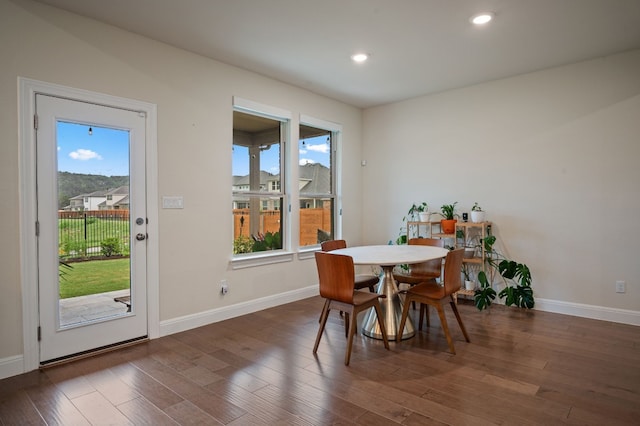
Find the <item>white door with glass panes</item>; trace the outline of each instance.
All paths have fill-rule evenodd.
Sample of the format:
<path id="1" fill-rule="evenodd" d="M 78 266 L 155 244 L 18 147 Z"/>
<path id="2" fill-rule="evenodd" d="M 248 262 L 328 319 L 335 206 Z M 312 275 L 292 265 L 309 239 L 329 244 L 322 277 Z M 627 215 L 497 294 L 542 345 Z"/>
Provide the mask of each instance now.
<path id="1" fill-rule="evenodd" d="M 147 336 L 147 227 L 145 165 L 146 115 L 142 112 L 37 94 L 35 101 L 37 120 L 36 138 L 37 210 L 38 232 L 37 242 L 40 363 L 46 363 L 70 356 Z"/>

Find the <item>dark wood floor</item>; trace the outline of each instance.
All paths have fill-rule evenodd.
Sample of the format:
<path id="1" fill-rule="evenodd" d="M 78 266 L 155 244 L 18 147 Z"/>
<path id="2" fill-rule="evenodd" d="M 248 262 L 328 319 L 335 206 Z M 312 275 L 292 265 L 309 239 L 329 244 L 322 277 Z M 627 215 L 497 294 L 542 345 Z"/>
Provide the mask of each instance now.
<path id="1" fill-rule="evenodd" d="M 450 324 L 458 355 L 450 355 L 436 315 L 432 312 L 431 329 L 399 344 L 393 343 L 387 352 L 381 342 L 357 335 L 349 368 L 343 364 L 346 341 L 339 316 L 333 312 L 316 358 L 311 354 L 323 300 L 312 298 L 159 339 L 98 356 L 0 381 L 0 425 L 54 424 L 69 425 L 106 424 L 162 425 L 166 424 L 295 425 L 357 424 L 372 425 L 494 424 L 535 425 L 577 424 L 610 425 L 640 425 L 640 327 L 545 313 L 493 306 L 489 312 L 479 312 L 472 306 L 461 301 L 461 312 L 472 341 L 465 343 L 452 315 Z"/>

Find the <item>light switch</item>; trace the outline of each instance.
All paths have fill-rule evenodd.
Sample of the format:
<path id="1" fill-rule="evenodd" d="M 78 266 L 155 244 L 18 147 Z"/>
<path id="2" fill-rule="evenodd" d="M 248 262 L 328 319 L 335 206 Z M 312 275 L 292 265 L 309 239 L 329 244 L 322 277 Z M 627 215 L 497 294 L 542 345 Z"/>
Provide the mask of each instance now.
<path id="1" fill-rule="evenodd" d="M 163 209 L 183 209 L 184 207 L 183 201 L 183 197 L 181 196 L 163 196 L 162 199 L 162 205 Z"/>

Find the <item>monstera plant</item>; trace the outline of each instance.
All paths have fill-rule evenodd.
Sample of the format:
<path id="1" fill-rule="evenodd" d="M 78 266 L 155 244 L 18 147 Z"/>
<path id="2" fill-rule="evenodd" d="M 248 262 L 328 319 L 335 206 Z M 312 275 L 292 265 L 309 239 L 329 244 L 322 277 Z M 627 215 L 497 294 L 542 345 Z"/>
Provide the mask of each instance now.
<path id="1" fill-rule="evenodd" d="M 510 306 L 514 305 L 523 308 L 530 309 L 534 307 L 535 302 L 531 285 L 532 277 L 528 265 L 507 258 L 493 247 L 497 238 L 493 235 L 489 235 L 481 242 L 485 247 L 487 268 L 488 274 L 484 271 L 480 271 L 478 274 L 479 287 L 475 290 L 474 297 L 475 306 L 480 310 L 490 307 L 497 295 L 500 299 L 504 299 L 505 305 Z M 493 284 L 496 279 L 501 279 L 505 286 L 498 294 L 493 287 Z"/>

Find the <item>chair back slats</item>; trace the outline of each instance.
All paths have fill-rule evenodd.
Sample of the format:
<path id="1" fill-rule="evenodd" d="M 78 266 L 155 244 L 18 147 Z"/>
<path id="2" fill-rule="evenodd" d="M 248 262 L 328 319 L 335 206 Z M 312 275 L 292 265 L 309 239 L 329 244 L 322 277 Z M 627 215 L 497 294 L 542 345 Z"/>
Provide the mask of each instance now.
<path id="1" fill-rule="evenodd" d="M 319 279 L 320 294 L 323 298 L 335 300 L 349 304 L 353 303 L 354 283 L 354 266 L 353 259 L 349 256 L 327 253 L 329 252 L 316 252 L 315 255 Z"/>
<path id="2" fill-rule="evenodd" d="M 328 240 L 330 241 L 325 241 L 321 243 L 321 247 L 322 251 L 328 252 L 333 250 L 342 249 L 347 247 L 346 240 Z"/>
<path id="3" fill-rule="evenodd" d="M 447 255 L 445 260 L 444 275 L 444 287 L 446 295 L 452 294 L 461 289 L 461 271 L 464 254 L 464 247 L 450 251 Z"/>
<path id="4" fill-rule="evenodd" d="M 442 265 L 442 259 L 435 259 L 410 265 L 410 271 L 411 275 L 421 275 L 439 277 L 441 273 Z M 428 238 L 413 238 L 408 241 L 408 245 L 424 245 L 429 246 L 444 247 L 444 239 Z"/>

